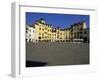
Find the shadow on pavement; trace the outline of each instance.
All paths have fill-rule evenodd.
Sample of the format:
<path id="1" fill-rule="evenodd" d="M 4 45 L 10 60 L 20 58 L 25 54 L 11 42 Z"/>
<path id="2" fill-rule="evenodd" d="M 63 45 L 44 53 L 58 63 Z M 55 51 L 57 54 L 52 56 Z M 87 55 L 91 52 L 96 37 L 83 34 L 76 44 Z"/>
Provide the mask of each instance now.
<path id="1" fill-rule="evenodd" d="M 36 61 L 26 61 L 26 67 L 34 67 L 45 66 L 47 63 L 46 62 Z"/>

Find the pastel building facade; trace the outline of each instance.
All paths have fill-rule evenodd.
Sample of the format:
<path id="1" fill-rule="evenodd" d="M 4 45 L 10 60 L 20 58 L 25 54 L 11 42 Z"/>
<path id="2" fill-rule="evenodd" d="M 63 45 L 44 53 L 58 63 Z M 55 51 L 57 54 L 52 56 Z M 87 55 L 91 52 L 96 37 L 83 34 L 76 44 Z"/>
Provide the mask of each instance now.
<path id="1" fill-rule="evenodd" d="M 36 34 L 35 28 L 32 26 L 30 26 L 26 25 L 26 41 L 29 42 L 36 42 L 37 37 Z"/>
<path id="2" fill-rule="evenodd" d="M 29 26 L 26 27 L 26 41 L 29 42 L 29 41 L 34 42 L 72 42 L 76 41 L 85 42 L 89 42 L 89 27 L 88 29 L 85 22 L 82 22 L 76 23 L 72 25 L 68 28 L 64 28 L 62 29 L 59 27 L 54 28 L 51 24 L 47 24 L 45 20 L 46 19 L 42 19 L 42 18 L 36 21 L 35 22 L 31 27 Z"/>
<path id="3" fill-rule="evenodd" d="M 78 22 L 80 23 L 76 23 L 72 25 L 71 24 L 70 31 L 70 39 L 71 41 L 75 41 L 84 42 L 84 38 L 85 40 L 86 36 L 89 41 L 89 27 L 88 29 L 85 22 Z"/>
<path id="4" fill-rule="evenodd" d="M 66 37 L 65 35 L 66 39 L 65 37 L 66 41 L 66 42 L 70 42 L 71 36 L 70 28 L 67 28 L 65 32 Z"/>
<path id="5" fill-rule="evenodd" d="M 34 25 L 36 32 L 37 38 L 37 42 L 46 41 L 44 42 L 52 41 L 52 29 L 51 25 L 44 23 L 46 22 L 42 19 L 41 19 L 37 21 L 36 21 Z"/>

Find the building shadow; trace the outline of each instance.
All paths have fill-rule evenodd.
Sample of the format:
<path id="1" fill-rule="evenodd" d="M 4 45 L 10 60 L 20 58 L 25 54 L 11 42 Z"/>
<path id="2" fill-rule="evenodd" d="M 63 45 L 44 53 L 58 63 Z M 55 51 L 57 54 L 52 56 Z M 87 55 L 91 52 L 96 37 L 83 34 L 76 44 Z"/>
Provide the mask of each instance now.
<path id="1" fill-rule="evenodd" d="M 48 63 L 47 62 L 37 61 L 26 61 L 26 67 L 38 67 L 41 66 L 39 67 L 44 66 Z"/>

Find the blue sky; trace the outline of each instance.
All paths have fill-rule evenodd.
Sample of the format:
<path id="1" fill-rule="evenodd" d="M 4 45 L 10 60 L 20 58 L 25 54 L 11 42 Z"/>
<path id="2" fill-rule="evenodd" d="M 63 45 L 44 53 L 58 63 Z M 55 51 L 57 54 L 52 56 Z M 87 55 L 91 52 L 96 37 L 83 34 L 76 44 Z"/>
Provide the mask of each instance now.
<path id="1" fill-rule="evenodd" d="M 71 25 L 78 22 L 85 21 L 88 28 L 89 27 L 91 26 L 89 24 L 90 20 L 90 16 L 88 15 L 82 15 L 76 14 L 78 15 L 74 14 L 57 14 L 53 13 L 55 14 L 51 13 L 38 13 L 30 12 L 26 12 L 26 23 L 27 25 L 31 25 L 37 20 L 41 18 L 44 18 L 45 19 L 47 24 L 50 24 L 54 27 L 67 28 L 71 26 L 69 25 Z"/>

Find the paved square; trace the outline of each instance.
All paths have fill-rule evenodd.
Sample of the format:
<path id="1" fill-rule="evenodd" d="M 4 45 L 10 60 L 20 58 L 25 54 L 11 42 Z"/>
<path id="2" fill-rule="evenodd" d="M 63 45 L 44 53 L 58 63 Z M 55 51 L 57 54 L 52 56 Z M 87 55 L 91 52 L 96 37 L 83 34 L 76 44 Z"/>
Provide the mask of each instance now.
<path id="1" fill-rule="evenodd" d="M 60 42 L 52 42 L 54 43 L 47 42 L 33 43 L 29 42 L 27 43 L 26 44 L 26 60 L 28 61 L 32 61 L 43 62 L 47 63 L 46 66 L 50 66 L 63 65 L 70 65 L 85 64 L 89 64 L 89 44 L 87 43 L 76 43 Z"/>

